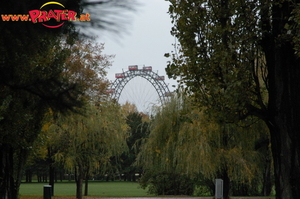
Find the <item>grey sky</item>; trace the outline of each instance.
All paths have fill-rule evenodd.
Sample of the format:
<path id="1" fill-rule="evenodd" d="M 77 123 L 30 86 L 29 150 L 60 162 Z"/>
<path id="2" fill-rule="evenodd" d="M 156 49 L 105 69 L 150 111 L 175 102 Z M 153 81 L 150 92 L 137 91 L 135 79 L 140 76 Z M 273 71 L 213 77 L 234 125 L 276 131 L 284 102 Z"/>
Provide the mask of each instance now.
<path id="1" fill-rule="evenodd" d="M 170 3 L 163 0 L 136 0 L 140 5 L 135 12 L 130 15 L 130 24 L 126 25 L 126 29 L 128 33 L 122 34 L 120 38 L 116 40 L 108 35 L 110 33 L 106 33 L 98 38 L 98 42 L 105 42 L 105 54 L 115 54 L 116 56 L 114 60 L 113 65 L 108 71 L 108 79 L 113 80 L 115 79 L 115 73 L 119 73 L 123 70 L 126 71 L 129 65 L 139 65 L 140 69 L 143 65 L 152 66 L 154 72 L 158 72 L 159 75 L 165 75 L 165 82 L 169 85 L 169 89 L 172 91 L 175 89 L 171 86 L 176 84 L 176 81 L 168 79 L 165 72 L 165 69 L 168 59 L 164 57 L 164 54 L 173 50 L 174 38 L 170 35 L 171 25 L 172 27 L 171 20 L 167 12 Z M 136 80 L 135 84 L 144 85 L 144 90 L 149 88 L 140 80 Z M 128 85 L 129 89 L 138 91 L 140 89 L 132 88 Z M 137 93 L 135 95 L 143 95 L 145 94 Z M 145 108 L 138 108 L 140 109 L 146 109 Z M 124 90 L 123 92 L 129 92 Z M 141 103 L 140 101 L 135 103 Z"/>

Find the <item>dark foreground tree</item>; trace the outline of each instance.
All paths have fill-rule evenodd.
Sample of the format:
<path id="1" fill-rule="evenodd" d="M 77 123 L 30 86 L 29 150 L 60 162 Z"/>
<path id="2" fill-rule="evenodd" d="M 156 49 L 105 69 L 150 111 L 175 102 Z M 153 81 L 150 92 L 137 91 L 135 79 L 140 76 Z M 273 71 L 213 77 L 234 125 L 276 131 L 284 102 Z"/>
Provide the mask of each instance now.
<path id="1" fill-rule="evenodd" d="M 66 22 L 61 28 L 52 29 L 44 27 L 41 23 L 33 23 L 29 21 L 3 21 L 1 17 L 0 24 L 1 33 L 0 38 L 0 199 L 17 199 L 18 193 L 23 167 L 29 150 L 40 131 L 44 115 L 50 108 L 54 111 L 60 111 L 71 110 L 75 107 L 81 106 L 83 101 L 84 88 L 60 74 L 64 71 L 64 63 L 70 52 L 59 44 L 61 36 L 66 35 L 72 35 L 67 41 L 71 43 L 76 35 L 74 27 L 70 22 Z M 33 1 L 25 0 L 23 1 L 1 1 L 0 14 L 28 14 L 28 11 L 40 8 L 43 3 L 50 2 L 45 0 L 41 1 Z M 81 14 L 82 6 L 101 4 L 107 4 L 119 6 L 116 0 L 100 1 L 102 0 L 92 2 L 76 0 L 64 0 L 60 2 L 68 9 Z M 99 25 L 102 21 L 94 20 L 91 26 Z M 106 23 L 102 27 L 106 28 L 112 24 Z"/>
<path id="2" fill-rule="evenodd" d="M 269 126 L 274 165 L 276 192 L 276 198 L 293 199 L 300 198 L 300 148 L 299 144 L 300 138 L 299 134 L 300 130 L 300 103 L 299 86 L 300 82 L 299 37 L 299 27 L 300 17 L 299 1 L 280 0 L 276 1 L 254 1 L 218 0 L 206 1 L 186 0 L 182 1 L 170 0 L 171 4 L 169 12 L 173 22 L 172 34 L 178 39 L 180 45 L 176 47 L 176 52 L 172 54 L 172 61 L 168 64 L 167 72 L 170 77 L 180 77 L 182 83 L 186 85 L 196 101 L 202 106 L 208 107 L 208 112 L 222 123 L 235 122 L 245 119 L 250 115 L 255 115 L 262 119 Z"/>
<path id="3" fill-rule="evenodd" d="M 69 52 L 59 47 L 59 39 L 62 33 L 72 33 L 72 27 L 68 24 L 60 29 L 47 29 L 40 24 L 34 24 L 30 22 L 14 21 L 13 22 L 1 21 L 0 24 L 1 33 L 0 40 L 0 125 L 0 199 L 14 199 L 18 198 L 18 193 L 23 167 L 29 151 L 41 128 L 44 115 L 51 108 L 56 111 L 70 110 L 74 107 L 81 106 L 82 102 L 81 96 L 82 90 L 75 82 L 71 82 L 60 75 L 63 71 L 65 59 Z M 1 2 L 0 14 L 26 14 L 30 10 L 40 8 L 42 1 L 27 1 L 9 2 Z M 78 2 L 73 2 L 73 6 L 68 8 L 79 12 L 79 7 Z"/>

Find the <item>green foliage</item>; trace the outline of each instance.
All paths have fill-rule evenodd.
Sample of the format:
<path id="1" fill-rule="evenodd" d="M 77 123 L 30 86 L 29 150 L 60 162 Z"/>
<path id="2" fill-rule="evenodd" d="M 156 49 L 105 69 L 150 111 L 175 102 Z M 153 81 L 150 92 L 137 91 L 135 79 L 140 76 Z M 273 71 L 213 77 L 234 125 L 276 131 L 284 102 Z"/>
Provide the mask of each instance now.
<path id="1" fill-rule="evenodd" d="M 106 70 L 111 64 L 111 59 L 115 56 L 111 55 L 107 55 L 103 53 L 104 47 L 104 43 L 98 43 L 93 40 L 87 39 L 78 39 L 75 43 L 71 45 L 67 43 L 66 39 L 61 41 L 61 45 L 63 48 L 68 49 L 70 53 L 65 62 L 64 72 L 63 74 L 65 78 L 69 79 L 70 82 L 74 82 L 78 83 L 80 87 L 84 90 L 84 93 L 89 100 L 98 101 L 102 101 L 106 99 L 105 91 L 107 90 L 108 82 L 106 78 L 107 71 Z"/>
<path id="2" fill-rule="evenodd" d="M 270 157 L 270 154 L 259 153 L 255 148 L 256 141 L 261 138 L 266 137 L 268 132 L 266 126 L 252 118 L 236 124 L 219 123 L 205 113 L 205 111 L 199 111 L 197 107 L 192 106 L 190 100 L 182 96 L 172 99 L 171 102 L 159 110 L 155 116 L 154 120 L 151 124 L 151 131 L 148 139 L 146 139 L 141 152 L 138 157 L 138 163 L 142 165 L 145 172 L 146 179 L 156 178 L 157 173 L 168 173 L 186 175 L 190 178 L 208 182 L 212 181 L 216 178 L 224 178 L 225 175 L 230 180 L 225 184 L 234 183 L 231 185 L 244 184 L 249 188 L 244 194 L 246 195 L 251 193 L 250 187 L 258 187 L 262 180 L 263 173 L 265 172 L 261 166 L 264 162 L 264 158 Z M 154 182 L 145 180 L 144 184 Z M 228 186 L 227 191 L 231 190 L 235 191 Z"/>
<path id="3" fill-rule="evenodd" d="M 105 69 L 111 65 L 110 59 L 114 56 L 109 56 L 102 53 L 104 48 L 104 44 L 92 43 L 92 40 L 82 40 L 84 39 L 76 40 L 72 45 L 68 43 L 67 44 L 68 38 L 62 37 L 57 47 L 55 46 L 53 50 L 57 48 L 61 48 L 68 52 L 65 59 L 63 72 L 60 74 L 62 78 L 67 80 L 72 83 L 77 84 L 79 90 L 83 92 L 80 98 L 82 101 L 87 102 L 99 103 L 106 100 L 105 92 L 108 82 L 105 78 L 106 73 Z M 39 164 L 42 162 L 47 162 L 50 166 L 50 183 L 53 187 L 54 179 L 54 174 L 53 170 L 55 165 L 58 169 L 61 165 L 57 164 L 53 164 L 53 156 L 60 148 L 56 147 L 57 140 L 52 138 L 58 136 L 53 131 L 49 131 L 49 129 L 57 118 L 59 114 L 58 115 L 54 108 L 48 110 L 48 112 L 45 116 L 45 121 L 43 125 L 42 132 L 38 137 L 37 142 L 35 142 L 30 161 L 27 165 L 34 164 Z M 85 109 L 73 109 L 73 111 L 83 114 L 90 114 L 86 112 L 89 108 L 85 107 Z M 89 155 L 84 157 L 89 158 Z"/>
<path id="4" fill-rule="evenodd" d="M 185 175 L 181 175 L 176 173 L 170 173 L 160 172 L 155 174 L 151 173 L 151 174 L 147 173 L 142 178 L 140 182 L 142 188 L 148 188 L 148 192 L 149 194 L 162 195 L 191 195 L 194 193 L 195 183 L 192 179 Z"/>
<path id="5" fill-rule="evenodd" d="M 61 75 L 64 69 L 65 58 L 69 55 L 67 50 L 59 47 L 60 39 L 63 33 L 67 35 L 74 33 L 71 24 L 66 25 L 64 29 L 50 30 L 29 22 L 5 22 L 1 20 L 0 27 L 2 33 L 0 36 L 0 116 L 0 155 L 2 160 L 7 159 L 0 166 L 0 198 L 4 197 L 13 199 L 17 198 L 19 185 L 23 168 L 29 152 L 42 127 L 44 116 L 50 106 L 53 110 L 62 111 L 70 110 L 83 104 L 81 97 L 82 91 L 75 82 L 71 82 Z M 41 1 L 24 1 L 15 2 L 1 1 L 0 14 L 24 14 L 33 8 L 39 8 L 41 5 Z M 80 5 L 73 5 L 74 10 L 78 10 Z M 70 40 L 75 39 L 75 36 L 69 36 Z"/>
<path id="6" fill-rule="evenodd" d="M 56 119 L 51 125 L 47 131 L 49 146 L 55 153 L 52 158 L 58 163 L 62 163 L 65 167 L 67 169 L 75 173 L 75 179 L 77 183 L 77 197 L 82 197 L 82 183 L 83 179 L 88 179 L 90 175 L 100 169 L 105 172 L 105 168 L 109 167 L 111 157 L 120 155 L 122 152 L 127 150 L 126 140 L 127 136 L 127 126 L 124 118 L 123 118 L 120 106 L 111 102 L 104 102 L 99 105 L 88 104 L 81 112 L 81 114 L 73 114 L 68 116 L 58 115 Z"/>
<path id="7" fill-rule="evenodd" d="M 36 23 L 20 21 L 5 21 L 0 20 L 0 28 L 2 32 L 0 36 L 0 148 L 0 158 L 8 160 L 0 165 L 0 198 L 7 198 L 16 199 L 20 180 L 21 171 L 29 151 L 41 130 L 44 115 L 49 111 L 49 107 L 56 112 L 64 112 L 75 109 L 82 106 L 87 97 L 86 94 L 92 95 L 82 83 L 73 79 L 66 75 L 66 60 L 74 55 L 72 51 L 61 44 L 63 37 L 67 37 L 66 42 L 69 44 L 74 44 L 74 39 L 78 38 L 74 26 L 72 22 L 66 21 L 62 27 L 54 29 L 45 28 L 41 23 Z M 33 1 L 26 0 L 17 2 L 9 1 L 1 1 L 0 14 L 24 14 L 33 9 L 38 9 L 43 3 L 43 1 Z M 108 4 L 116 1 L 100 1 L 91 3 L 71 0 L 64 0 L 61 2 L 67 9 L 72 10 L 80 14 L 82 9 L 83 2 L 85 6 L 91 5 Z M 104 59 L 88 59 L 91 57 L 85 56 L 92 64 L 94 68 L 96 64 L 110 65 L 108 63 L 103 63 Z M 100 90 L 105 90 L 104 84 L 93 84 Z M 101 49 L 93 48 L 94 52 L 88 52 L 89 56 Z M 86 81 L 90 86 L 92 81 Z"/>
<path id="8" fill-rule="evenodd" d="M 143 122 L 143 113 L 138 113 L 135 108 L 135 110 L 133 111 L 129 111 L 127 114 L 126 118 L 126 122 L 129 128 L 129 135 L 126 141 L 129 149 L 129 151 L 122 154 L 119 161 L 117 159 L 116 163 L 119 163 L 120 171 L 118 172 L 122 173 L 125 181 L 136 181 L 135 177 L 136 173 L 141 174 L 141 168 L 136 165 L 134 165 L 137 155 L 140 151 L 141 145 L 141 140 L 149 136 L 149 123 L 147 122 Z M 124 112 L 124 105 L 122 108 Z"/>
<path id="9" fill-rule="evenodd" d="M 52 124 L 48 131 L 51 136 L 49 142 L 59 150 L 55 155 L 55 159 L 64 163 L 67 168 L 73 170 L 78 166 L 82 166 L 86 168 L 97 168 L 102 164 L 106 164 L 110 157 L 118 154 L 126 149 L 126 145 L 125 140 L 127 136 L 127 127 L 124 118 L 122 118 L 121 113 L 119 109 L 120 107 L 112 103 L 102 103 L 100 107 L 96 107 L 92 105 L 87 106 L 84 115 L 76 114 L 69 116 L 60 116 L 56 122 Z"/>
<path id="10" fill-rule="evenodd" d="M 193 95 L 197 105 L 206 107 L 209 113 L 223 121 L 230 122 L 234 122 L 246 116 L 251 112 L 250 108 L 265 108 L 265 85 L 266 75 L 263 61 L 264 57 L 258 44 L 261 33 L 259 33 L 259 14 L 260 4 L 256 1 L 236 1 L 232 0 L 224 1 L 176 1 L 170 0 L 170 4 L 169 12 L 174 25 L 171 32 L 178 40 L 180 44 L 175 46 L 175 52 L 171 53 L 171 59 L 166 70 L 169 77 L 175 78 L 180 77 L 180 82 L 186 86 L 188 92 Z"/>
<path id="11" fill-rule="evenodd" d="M 170 4 L 169 13 L 174 25 L 171 32 L 177 39 L 179 44 L 175 46 L 175 51 L 165 55 L 170 58 L 166 71 L 170 77 L 177 78 L 198 107 L 203 107 L 204 111 L 218 124 L 230 124 L 241 125 L 241 121 L 247 124 L 252 120 L 254 116 L 260 118 L 269 128 L 272 144 L 262 153 L 267 157 L 265 162 L 269 165 L 272 161 L 268 154 L 271 146 L 273 151 L 276 191 L 279 198 L 299 198 L 300 194 L 298 181 L 291 180 L 299 177 L 290 177 L 289 173 L 299 174 L 299 163 L 294 162 L 293 159 L 298 159 L 299 148 L 295 147 L 299 141 L 297 132 L 299 128 L 298 118 L 291 116 L 300 114 L 298 90 L 295 85 L 299 85 L 299 66 L 299 15 L 299 2 L 293 2 L 288 0 L 268 1 L 243 1 L 227 0 L 221 1 L 215 0 L 211 1 L 203 0 L 199 1 L 191 0 L 183 1 L 169 0 Z M 270 175 L 263 180 L 268 182 L 268 188 L 263 191 L 266 196 L 271 192 Z M 270 167 L 265 165 L 266 173 L 270 173 Z M 288 154 L 283 157 L 279 154 Z"/>

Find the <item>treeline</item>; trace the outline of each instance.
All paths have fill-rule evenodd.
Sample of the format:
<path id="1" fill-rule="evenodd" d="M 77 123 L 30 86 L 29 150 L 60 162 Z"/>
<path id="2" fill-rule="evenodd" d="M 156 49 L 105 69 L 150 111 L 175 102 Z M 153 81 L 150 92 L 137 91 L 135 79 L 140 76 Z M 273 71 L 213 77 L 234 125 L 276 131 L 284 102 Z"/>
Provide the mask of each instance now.
<path id="1" fill-rule="evenodd" d="M 65 129 L 60 129 L 59 124 L 51 124 L 47 123 L 40 137 L 45 140 L 37 140 L 37 144 L 25 169 L 26 175 L 24 179 L 30 182 L 33 173 L 41 181 L 49 180 L 51 174 L 53 182 L 61 180 L 78 180 L 78 170 L 80 164 L 85 165 L 82 180 L 96 180 L 111 181 L 115 180 L 134 181 L 138 180 L 143 188 L 148 187 L 150 193 L 160 195 L 213 195 L 215 187 L 214 180 L 221 177 L 224 181 L 224 192 L 228 195 L 240 195 L 247 196 L 260 195 L 269 196 L 274 186 L 274 177 L 268 128 L 261 121 L 254 118 L 250 118 L 237 124 L 225 123 L 215 120 L 208 115 L 205 110 L 200 110 L 194 106 L 190 98 L 183 93 L 179 93 L 166 104 L 154 110 L 151 120 L 144 114 L 138 113 L 134 105 L 127 104 L 122 107 L 117 106 L 117 110 L 110 106 L 106 114 L 116 115 L 119 110 L 122 114 L 118 117 L 124 119 L 123 124 L 125 128 L 125 136 L 114 144 L 120 145 L 124 144 L 124 148 L 120 148 L 119 155 L 109 153 L 114 149 L 108 149 L 106 156 L 104 148 L 97 149 L 94 145 L 101 144 L 106 139 L 91 139 L 88 147 L 86 135 L 95 138 L 93 128 L 86 126 L 90 121 L 92 116 L 73 116 L 72 120 L 77 117 L 82 118 L 74 123 L 70 123 L 73 127 L 67 127 L 68 123 L 64 120 Z M 101 115 L 101 121 L 105 121 L 107 127 L 111 121 L 112 129 L 107 132 L 114 137 L 110 137 L 106 141 L 110 141 L 119 134 L 114 130 L 120 122 L 112 119 L 106 120 L 105 115 Z M 87 131 L 83 131 L 75 127 L 79 124 L 81 129 L 84 124 Z M 73 134 L 64 130 L 76 128 Z M 80 146 L 67 148 L 67 143 Z M 71 162 L 77 159 L 83 162 Z M 100 119 L 97 125 L 101 125 Z M 79 134 L 80 130 L 84 135 Z"/>
<path id="2" fill-rule="evenodd" d="M 140 147 L 138 142 L 149 134 L 149 119 L 147 115 L 138 112 L 135 105 L 127 103 L 122 106 L 109 102 L 104 102 L 95 108 L 96 114 L 95 115 L 99 114 L 99 117 L 95 124 L 89 125 L 95 118 L 92 118 L 91 113 L 82 115 L 76 114 L 68 117 L 72 118 L 73 122 L 69 123 L 68 119 L 59 123 L 58 118 L 49 122 L 45 123 L 43 130 L 35 144 L 25 168 L 23 181 L 28 182 L 32 182 L 33 177 L 36 180 L 46 182 L 50 179 L 50 181 L 67 180 L 76 180 L 77 164 L 90 164 L 83 168 L 86 173 L 83 179 L 92 180 L 100 180 L 111 181 L 115 180 L 134 181 L 141 176 L 142 171 L 140 167 L 133 165 Z M 119 151 L 117 155 L 113 153 L 117 148 Z M 81 162 L 72 162 L 77 159 Z M 114 144 L 111 149 L 107 147 Z M 65 147 L 70 144 L 70 148 Z M 74 128 L 74 132 L 70 131 Z M 97 139 L 97 136 L 102 136 Z"/>
<path id="3" fill-rule="evenodd" d="M 85 187 L 83 195 L 88 195 L 88 180 L 99 180 L 108 181 L 112 180 L 138 181 L 143 188 L 148 188 L 149 193 L 159 195 L 213 195 L 215 187 L 214 180 L 221 177 L 224 181 L 224 193 L 228 195 L 238 195 L 249 196 L 258 195 L 269 196 L 274 186 L 274 177 L 268 129 L 263 122 L 251 117 L 236 124 L 217 121 L 207 113 L 205 109 L 200 109 L 196 107 L 190 97 L 179 91 L 168 103 L 153 110 L 151 118 L 137 111 L 134 105 L 127 103 L 123 107 L 110 102 L 102 103 L 101 111 L 97 112 L 99 107 L 83 116 L 76 114 L 65 120 L 61 118 L 62 124 L 57 117 L 55 122 L 45 124 L 42 133 L 37 141 L 31 157 L 25 169 L 29 182 L 33 173 L 41 179 L 39 180 L 52 179 L 52 187 L 57 180 L 81 180 L 78 186 L 81 190 L 85 179 Z M 94 125 L 96 119 L 95 112 L 101 116 Z M 116 154 L 112 152 L 120 146 Z M 109 142 L 110 146 L 105 146 L 105 142 Z M 108 128 L 107 134 L 102 130 Z M 119 136 L 120 140 L 114 140 Z"/>
<path id="4" fill-rule="evenodd" d="M 274 183 L 273 170 L 269 134 L 268 129 L 263 122 L 251 117 L 236 124 L 222 122 L 216 120 L 208 114 L 206 109 L 200 109 L 194 106 L 190 98 L 185 95 L 179 93 L 171 99 L 171 101 L 164 106 L 157 109 L 154 117 L 150 124 L 150 136 L 144 140 L 141 151 L 138 155 L 137 162 L 144 170 L 144 174 L 140 181 L 142 187 L 149 187 L 149 192 L 153 194 L 164 195 L 213 195 L 215 188 L 215 179 L 219 178 L 223 179 L 224 191 L 224 196 L 252 196 L 257 195 L 270 196 Z"/>
<path id="5" fill-rule="evenodd" d="M 103 101 L 99 103 L 87 105 L 84 109 L 80 109 L 80 112 L 65 116 L 60 114 L 53 116 L 49 113 L 48 120 L 45 121 L 42 131 L 34 144 L 25 168 L 25 180 L 31 183 L 33 174 L 40 181 L 47 181 L 49 178 L 49 183 L 55 192 L 55 182 L 59 179 L 75 180 L 77 187 L 76 196 L 88 195 L 88 180 L 116 180 L 135 181 L 136 175 L 141 176 L 141 169 L 133 165 L 137 153 L 136 142 L 147 135 L 148 129 L 147 116 L 137 111 L 135 106 L 128 103 L 122 106 L 110 101 Z M 85 186 L 84 193 L 82 193 L 83 185 Z"/>

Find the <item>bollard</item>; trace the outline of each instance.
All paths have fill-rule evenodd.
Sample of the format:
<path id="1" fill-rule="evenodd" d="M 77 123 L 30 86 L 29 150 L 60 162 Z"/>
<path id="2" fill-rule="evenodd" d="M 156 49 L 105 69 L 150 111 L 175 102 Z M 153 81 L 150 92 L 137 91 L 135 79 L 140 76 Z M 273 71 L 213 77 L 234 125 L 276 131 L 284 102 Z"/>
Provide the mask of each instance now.
<path id="1" fill-rule="evenodd" d="M 221 179 L 216 179 L 215 182 L 215 198 L 218 199 L 223 199 L 223 180 Z"/>
<path id="2" fill-rule="evenodd" d="M 52 193 L 52 189 L 51 191 L 52 187 L 51 185 L 44 185 L 44 192 L 43 199 L 51 199 Z"/>

